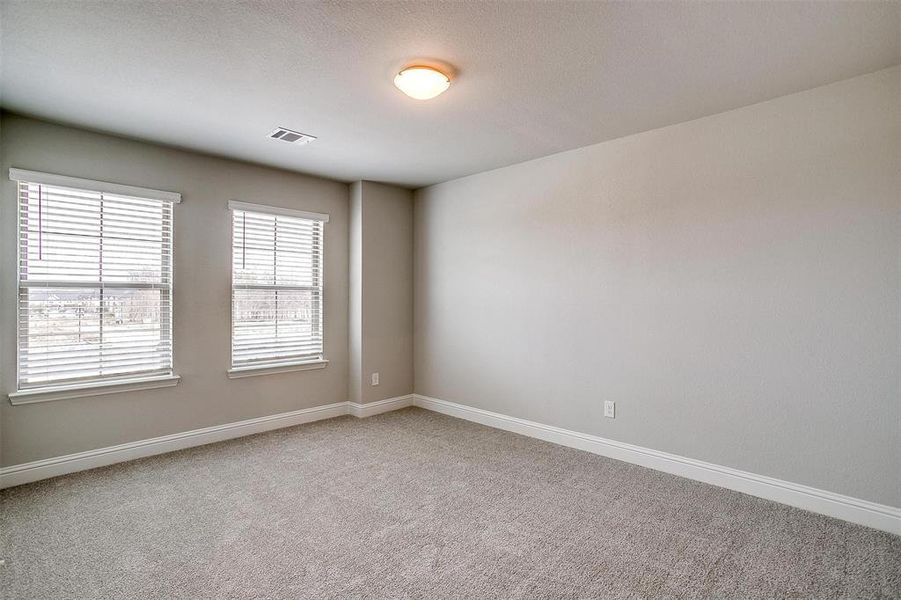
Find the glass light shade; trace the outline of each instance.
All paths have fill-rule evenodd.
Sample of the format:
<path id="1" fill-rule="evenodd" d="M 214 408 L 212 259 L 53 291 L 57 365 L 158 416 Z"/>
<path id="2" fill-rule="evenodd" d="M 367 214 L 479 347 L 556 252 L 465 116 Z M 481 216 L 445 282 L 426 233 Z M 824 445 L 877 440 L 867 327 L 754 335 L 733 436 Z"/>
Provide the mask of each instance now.
<path id="1" fill-rule="evenodd" d="M 423 100 L 434 98 L 449 88 L 450 80 L 446 75 L 435 69 L 423 66 L 414 66 L 402 70 L 394 79 L 395 86 L 403 92 L 414 99 Z"/>

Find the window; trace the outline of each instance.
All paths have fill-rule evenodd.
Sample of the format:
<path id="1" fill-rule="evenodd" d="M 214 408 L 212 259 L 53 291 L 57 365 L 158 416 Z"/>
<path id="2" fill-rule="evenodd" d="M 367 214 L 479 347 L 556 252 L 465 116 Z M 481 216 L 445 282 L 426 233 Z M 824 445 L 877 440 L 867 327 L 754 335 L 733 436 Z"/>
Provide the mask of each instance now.
<path id="1" fill-rule="evenodd" d="M 18 182 L 18 347 L 17 378 L 19 391 L 60 389 L 60 387 L 132 381 L 142 378 L 172 376 L 172 243 L 173 203 L 181 200 L 178 194 L 12 169 L 9 176 Z"/>
<path id="2" fill-rule="evenodd" d="M 254 369 L 276 369 L 297 366 L 324 366 L 323 341 L 323 230 L 327 215 L 235 202 L 228 204 L 233 212 L 232 329 L 232 374 Z"/>

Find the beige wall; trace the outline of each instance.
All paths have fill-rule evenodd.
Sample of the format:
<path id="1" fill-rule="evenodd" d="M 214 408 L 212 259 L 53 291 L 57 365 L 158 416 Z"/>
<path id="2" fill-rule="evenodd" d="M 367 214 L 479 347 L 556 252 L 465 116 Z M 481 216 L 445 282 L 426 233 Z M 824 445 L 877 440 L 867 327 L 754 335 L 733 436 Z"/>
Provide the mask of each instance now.
<path id="1" fill-rule="evenodd" d="M 413 359 L 412 326 L 413 315 L 412 192 L 401 188 L 362 180 L 351 185 L 351 292 L 350 309 L 351 401 L 365 403 L 410 394 L 413 390 Z M 371 373 L 379 372 L 379 386 L 371 386 Z"/>
<path id="2" fill-rule="evenodd" d="M 0 215 L 0 390 L 1 465 L 8 465 L 239 420 L 348 400 L 348 185 L 289 172 L 205 156 L 3 114 L 0 145 L 2 164 Z M 16 191 L 7 176 L 9 166 L 181 192 L 184 200 L 175 210 L 174 320 L 175 370 L 183 379 L 175 388 L 117 394 L 16 406 L 11 406 L 4 395 L 15 388 L 15 323 Z M 326 369 L 228 380 L 230 337 L 230 214 L 225 205 L 232 199 L 326 213 L 331 217 L 325 229 L 325 350 L 330 363 Z"/>
<path id="3" fill-rule="evenodd" d="M 429 187 L 417 192 L 415 207 L 415 392 L 901 507 L 901 66 L 891 69 L 757 105 Z M 617 402 L 616 420 L 603 418 L 604 400 Z"/>

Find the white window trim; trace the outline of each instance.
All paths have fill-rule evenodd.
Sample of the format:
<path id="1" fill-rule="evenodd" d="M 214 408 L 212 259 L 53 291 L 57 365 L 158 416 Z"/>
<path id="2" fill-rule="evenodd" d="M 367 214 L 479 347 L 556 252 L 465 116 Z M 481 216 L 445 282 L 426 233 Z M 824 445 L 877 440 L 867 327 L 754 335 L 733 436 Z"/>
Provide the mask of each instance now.
<path id="1" fill-rule="evenodd" d="M 225 373 L 229 379 L 236 379 L 255 376 L 321 369 L 327 367 L 329 362 L 326 356 L 325 340 L 323 338 L 322 357 L 318 359 L 303 361 L 249 365 L 238 367 L 230 366 Z M 329 223 L 329 214 L 311 212 L 231 200 L 226 204 L 229 211 L 238 210 L 299 217 Z M 230 292 L 230 336 L 234 336 L 234 309 L 233 302 L 235 285 L 233 263 L 235 256 L 231 256 L 229 276 Z M 325 321 L 325 290 L 323 282 L 320 308 L 324 327 Z M 234 249 L 234 225 L 230 223 L 230 248 Z M 230 361 L 232 361 L 233 342 L 230 338 Z"/>
<path id="2" fill-rule="evenodd" d="M 11 405 L 20 405 L 110 394 L 173 387 L 180 381 L 180 376 L 175 373 L 174 330 L 174 315 L 173 313 L 171 330 L 172 356 L 172 372 L 163 374 L 69 384 L 43 386 L 14 391 L 7 394 Z M 93 191 L 167 201 L 177 204 L 181 203 L 182 197 L 180 193 L 128 185 L 15 168 L 10 167 L 8 174 L 10 180 L 16 182 L 27 182 L 82 190 L 89 189 Z M 170 293 L 174 282 L 174 260 L 175 252 L 173 231 L 170 261 Z M 16 344 L 16 368 L 18 373 L 18 354 L 19 342 L 18 311 L 17 307 Z M 20 243 L 17 238 L 16 266 L 18 271 Z"/>
<path id="3" fill-rule="evenodd" d="M 289 363 L 253 365 L 249 366 L 231 368 L 227 372 L 228 378 L 233 379 L 272 374 L 311 370 L 322 369 L 328 366 L 329 361 L 325 359 L 320 360 L 306 361 Z"/>
<path id="4" fill-rule="evenodd" d="M 173 387 L 179 382 L 180 377 L 174 374 L 155 376 L 129 378 L 125 379 L 66 385 L 50 386 L 13 392 L 8 394 L 11 405 L 19 405 L 60 400 L 103 395 L 134 391 Z"/>
<path id="5" fill-rule="evenodd" d="M 182 198 L 180 193 L 87 179 L 20 169 L 16 168 L 9 168 L 9 179 L 18 182 L 27 182 L 39 184 L 88 190 L 113 194 L 180 203 Z"/>

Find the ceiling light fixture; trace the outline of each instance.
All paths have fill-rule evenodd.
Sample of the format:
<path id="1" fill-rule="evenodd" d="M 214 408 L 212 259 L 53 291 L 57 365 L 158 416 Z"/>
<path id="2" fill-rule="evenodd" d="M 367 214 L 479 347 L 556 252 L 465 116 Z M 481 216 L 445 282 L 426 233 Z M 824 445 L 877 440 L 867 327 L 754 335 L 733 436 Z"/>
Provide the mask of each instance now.
<path id="1" fill-rule="evenodd" d="M 444 73 L 432 67 L 417 65 L 405 68 L 396 75 L 394 83 L 397 88 L 412 98 L 419 100 L 425 100 L 433 98 L 447 90 L 450 84 L 450 78 Z"/>

